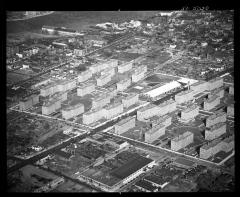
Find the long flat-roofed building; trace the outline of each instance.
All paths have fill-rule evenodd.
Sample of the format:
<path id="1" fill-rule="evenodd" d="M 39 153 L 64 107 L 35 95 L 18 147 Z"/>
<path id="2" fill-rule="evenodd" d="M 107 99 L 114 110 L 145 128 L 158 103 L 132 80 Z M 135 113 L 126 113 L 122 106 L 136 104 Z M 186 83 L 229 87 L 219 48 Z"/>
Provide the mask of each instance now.
<path id="1" fill-rule="evenodd" d="M 205 130 L 205 140 L 212 140 L 219 137 L 225 133 L 226 133 L 226 123 L 222 122 L 220 122 L 212 126 L 208 129 Z"/>
<path id="2" fill-rule="evenodd" d="M 227 106 L 227 115 L 229 116 L 233 116 L 234 118 L 234 104 L 230 104 L 232 105 Z"/>
<path id="3" fill-rule="evenodd" d="M 215 139 L 217 140 L 214 140 L 206 144 L 201 147 L 200 148 L 200 158 L 205 159 L 207 159 L 212 156 L 221 151 L 221 147 L 220 144 L 221 140 L 219 139 Z"/>
<path id="4" fill-rule="evenodd" d="M 104 117 L 107 119 L 109 119 L 116 116 L 121 113 L 123 112 L 123 104 L 120 102 L 116 103 L 115 103 L 105 107 L 105 113 Z"/>
<path id="5" fill-rule="evenodd" d="M 229 93 L 230 95 L 234 95 L 234 86 L 232 85 L 230 86 L 229 87 Z"/>
<path id="6" fill-rule="evenodd" d="M 27 97 L 26 97 L 20 100 L 19 105 L 19 109 L 22 110 L 26 110 L 32 107 L 36 104 L 39 103 L 39 95 L 35 94 L 32 95 Z"/>
<path id="7" fill-rule="evenodd" d="M 127 108 L 139 102 L 139 94 L 135 93 L 130 93 L 128 96 L 122 99 L 123 107 L 126 108 Z"/>
<path id="8" fill-rule="evenodd" d="M 114 67 L 110 67 L 108 68 L 107 68 L 101 72 L 101 75 L 106 75 L 107 74 L 111 76 L 112 78 L 115 74 L 115 68 Z"/>
<path id="9" fill-rule="evenodd" d="M 208 82 L 204 81 L 199 81 L 195 83 L 190 86 L 190 89 L 193 90 L 194 90 L 195 94 L 197 94 L 205 91 L 208 90 Z"/>
<path id="10" fill-rule="evenodd" d="M 97 83 L 97 86 L 103 86 L 107 84 L 107 83 L 111 81 L 111 74 L 110 76 L 107 72 L 106 74 L 100 76 L 96 79 Z"/>
<path id="11" fill-rule="evenodd" d="M 218 123 L 222 122 L 226 122 L 227 118 L 227 116 L 225 112 L 216 112 L 216 113 L 210 116 L 206 119 L 206 127 L 209 127 Z"/>
<path id="12" fill-rule="evenodd" d="M 67 96 L 67 92 L 58 92 L 54 94 L 49 98 L 52 99 L 59 99 L 62 101 L 60 102 L 66 101 L 68 97 Z"/>
<path id="13" fill-rule="evenodd" d="M 160 110 L 159 106 L 151 104 L 148 105 L 142 108 L 137 111 L 137 119 L 140 121 L 146 121 L 146 119 L 148 119 L 153 116 L 158 115 L 160 114 Z"/>
<path id="14" fill-rule="evenodd" d="M 222 148 L 222 149 L 224 152 L 228 152 L 232 150 L 233 148 L 234 150 L 234 135 L 232 135 L 228 137 L 223 140 L 223 144 L 224 144 Z"/>
<path id="15" fill-rule="evenodd" d="M 95 91 L 95 84 L 93 83 L 83 83 L 85 84 L 80 84 L 77 89 L 77 96 L 84 96 L 91 93 Z"/>
<path id="16" fill-rule="evenodd" d="M 163 115 L 162 116 L 168 113 L 170 113 L 176 110 L 176 102 L 174 100 L 170 99 L 166 101 L 165 101 L 159 105 L 158 104 L 159 110 L 160 110 L 159 115 Z"/>
<path id="17" fill-rule="evenodd" d="M 90 69 L 86 69 L 88 70 L 81 72 L 78 76 L 78 81 L 79 83 L 84 82 L 91 78 L 92 77 L 92 73 Z"/>
<path id="18" fill-rule="evenodd" d="M 135 83 L 143 79 L 145 75 L 145 71 L 143 69 L 141 70 L 137 69 L 133 71 L 135 72 L 132 73 L 131 79 L 133 83 Z"/>
<path id="19" fill-rule="evenodd" d="M 117 85 L 117 91 L 123 91 L 127 89 L 131 84 L 131 78 L 125 78 L 125 79 L 118 82 Z"/>
<path id="20" fill-rule="evenodd" d="M 220 104 L 220 97 L 216 95 L 212 96 L 212 97 L 205 100 L 203 105 L 203 109 L 206 110 L 210 110 L 214 108 L 215 107 Z"/>
<path id="21" fill-rule="evenodd" d="M 186 132 L 184 132 L 184 133 L 177 136 L 171 140 L 171 150 L 177 151 L 183 148 L 184 148 L 193 142 L 194 134 L 188 131 Z"/>
<path id="22" fill-rule="evenodd" d="M 219 77 L 213 79 L 209 81 L 208 82 L 208 90 L 212 91 L 213 90 L 219 88 L 223 86 L 223 78 Z"/>
<path id="23" fill-rule="evenodd" d="M 45 85 L 42 86 L 44 87 L 41 87 L 40 91 L 40 95 L 44 97 L 48 96 L 57 92 L 58 90 L 59 89 L 55 86 L 57 86 L 55 82 L 51 82 Z"/>
<path id="24" fill-rule="evenodd" d="M 225 97 L 224 96 L 224 87 L 220 87 L 220 88 L 215 89 L 210 92 L 210 94 L 208 94 L 209 99 L 210 98 L 215 95 L 219 96 L 221 98 Z"/>
<path id="25" fill-rule="evenodd" d="M 189 101 L 193 100 L 194 92 L 193 90 L 185 90 L 187 91 L 183 91 L 175 95 L 175 100 L 177 103 L 178 104 L 184 103 Z"/>
<path id="26" fill-rule="evenodd" d="M 162 124 L 166 127 L 170 126 L 172 122 L 172 117 L 168 115 L 160 116 L 156 116 L 158 115 L 151 117 L 147 120 L 151 122 L 151 124 L 152 128 L 157 126 L 158 124 Z"/>
<path id="27" fill-rule="evenodd" d="M 84 113 L 84 105 L 82 103 L 78 103 L 78 104 L 70 106 L 62 110 L 62 117 L 65 119 L 69 119 L 79 115 L 83 113 Z"/>
<path id="28" fill-rule="evenodd" d="M 67 91 L 75 88 L 76 86 L 76 81 L 74 80 L 65 80 L 61 81 L 61 82 L 57 84 L 57 87 L 58 91 Z"/>
<path id="29" fill-rule="evenodd" d="M 102 94 L 104 95 L 96 95 L 92 100 L 92 109 L 94 109 L 101 108 L 110 103 L 111 95 L 107 94 Z"/>
<path id="30" fill-rule="evenodd" d="M 145 132 L 144 136 L 145 138 L 145 142 L 150 143 L 151 143 L 156 140 L 160 137 L 165 134 L 165 127 L 166 129 L 165 125 L 161 124 L 158 124 L 158 125 L 150 129 L 149 131 Z"/>
<path id="31" fill-rule="evenodd" d="M 119 135 L 125 132 L 126 132 L 132 128 L 134 128 L 136 123 L 136 118 L 135 116 L 131 117 L 131 116 L 122 120 L 116 124 L 115 123 L 114 130 L 115 128 L 115 133 Z"/>
<path id="32" fill-rule="evenodd" d="M 152 99 L 153 99 L 161 95 L 163 95 L 167 93 L 176 89 L 177 88 L 181 87 L 181 84 L 180 83 L 176 81 L 172 81 L 172 82 L 167 83 L 163 85 L 159 85 L 159 87 L 157 87 L 143 94 L 146 96 Z"/>
<path id="33" fill-rule="evenodd" d="M 132 69 L 132 64 L 134 63 L 130 62 L 125 62 L 125 63 L 118 65 L 118 71 L 119 73 L 123 73 L 128 71 Z"/>
<path id="34" fill-rule="evenodd" d="M 104 117 L 105 111 L 105 109 L 101 108 L 103 109 L 98 109 L 92 110 L 83 114 L 83 120 L 82 118 L 83 124 L 84 124 L 88 125 L 92 123 L 96 122 Z"/>
<path id="35" fill-rule="evenodd" d="M 110 67 L 116 67 L 118 64 L 118 60 L 112 59 L 108 60 L 105 60 L 92 65 L 90 68 L 90 69 L 94 75 L 95 72 L 96 73 L 100 72 Z"/>
<path id="36" fill-rule="evenodd" d="M 181 117 L 180 121 L 184 122 L 188 122 L 194 119 L 199 113 L 199 106 L 195 104 L 193 104 L 189 106 L 185 109 L 181 111 Z"/>

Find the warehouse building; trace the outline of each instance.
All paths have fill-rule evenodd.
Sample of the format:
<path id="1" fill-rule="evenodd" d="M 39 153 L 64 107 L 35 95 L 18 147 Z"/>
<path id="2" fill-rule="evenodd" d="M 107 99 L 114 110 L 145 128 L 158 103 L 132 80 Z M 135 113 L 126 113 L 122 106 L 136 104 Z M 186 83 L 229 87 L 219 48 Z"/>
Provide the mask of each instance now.
<path id="1" fill-rule="evenodd" d="M 42 114 L 44 115 L 48 115 L 53 113 L 57 111 L 56 110 L 60 109 L 61 107 L 61 99 L 59 98 L 54 98 L 52 99 L 51 99 L 47 102 L 44 103 L 42 107 Z"/>
<path id="2" fill-rule="evenodd" d="M 125 79 L 118 82 L 117 85 L 117 91 L 123 91 L 127 89 L 131 84 L 131 78 L 125 78 Z"/>
<path id="3" fill-rule="evenodd" d="M 223 87 L 223 78 L 219 77 L 213 79 L 209 81 L 208 82 L 208 90 L 212 91 L 213 90 L 218 88 Z"/>
<path id="4" fill-rule="evenodd" d="M 227 106 L 227 115 L 229 116 L 233 116 L 234 118 L 234 104 L 230 104 L 232 105 Z"/>
<path id="5" fill-rule="evenodd" d="M 185 109 L 181 111 L 181 116 L 180 121 L 187 123 L 188 122 L 194 119 L 199 113 L 199 106 L 195 104 L 193 104 L 189 106 Z"/>
<path id="6" fill-rule="evenodd" d="M 205 129 L 205 140 L 212 140 L 219 137 L 225 133 L 226 133 L 226 123 L 222 122 L 220 122 L 212 126 L 208 129 L 209 128 Z"/>
<path id="7" fill-rule="evenodd" d="M 163 85 L 160 84 L 159 87 L 155 88 L 143 94 L 146 96 L 154 100 L 155 98 L 159 97 L 159 96 L 170 92 L 175 90 L 176 89 L 181 87 L 181 84 L 176 81 L 172 81 L 172 82 L 167 83 Z"/>
<path id="8" fill-rule="evenodd" d="M 96 95 L 92 100 L 92 109 L 94 109 L 101 108 L 110 103 L 111 97 L 109 94 L 99 94 L 101 95 Z"/>
<path id="9" fill-rule="evenodd" d="M 156 105 L 152 104 L 148 104 L 150 105 L 145 106 L 137 111 L 137 120 L 142 121 L 146 121 L 148 119 L 153 116 L 161 114 L 160 113 L 160 107 Z"/>
<path id="10" fill-rule="evenodd" d="M 221 147 L 222 147 L 220 143 L 222 141 L 219 139 L 215 139 L 217 140 L 214 140 L 210 142 L 209 143 L 204 145 L 201 147 L 200 148 L 200 158 L 204 159 L 208 159 L 208 158 L 213 156 L 217 153 L 221 151 Z"/>
<path id="11" fill-rule="evenodd" d="M 171 150 L 176 151 L 180 150 L 180 149 L 184 148 L 190 144 L 193 143 L 193 139 L 194 137 L 193 133 L 192 133 L 188 131 L 186 132 L 184 132 L 184 133 L 177 136 L 171 140 Z"/>
<path id="12" fill-rule="evenodd" d="M 70 106 L 62 110 L 62 117 L 65 119 L 69 119 L 77 116 L 83 113 L 84 113 L 84 105 L 80 103 L 78 103 L 78 104 Z"/>
<path id="13" fill-rule="evenodd" d="M 206 91 L 207 89 L 208 91 L 208 82 L 204 81 L 199 81 L 195 83 L 190 86 L 190 89 L 194 91 L 196 96 L 196 94 Z"/>
<path id="14" fill-rule="evenodd" d="M 98 86 L 103 86 L 107 84 L 107 83 L 111 81 L 111 74 L 110 76 L 107 72 L 106 74 L 102 75 L 97 78 L 96 77 L 97 85 Z"/>
<path id="15" fill-rule="evenodd" d="M 160 115 L 162 116 L 168 113 L 170 113 L 176 110 L 176 102 L 174 100 L 170 99 L 166 101 L 165 101 L 159 105 L 158 106 L 160 111 L 159 114 Z"/>
<path id="16" fill-rule="evenodd" d="M 76 81 L 74 80 L 64 80 L 62 81 L 57 84 L 57 91 L 67 91 L 75 88 L 76 86 Z"/>
<path id="17" fill-rule="evenodd" d="M 161 124 L 159 124 L 157 125 L 149 130 L 150 131 L 145 132 L 144 136 L 145 138 L 145 142 L 150 143 L 151 143 L 156 140 L 160 137 L 164 135 L 165 133 L 165 127 L 166 129 L 165 125 Z"/>
<path id="18" fill-rule="evenodd" d="M 116 103 L 115 103 L 105 107 L 105 112 L 104 116 L 106 119 L 110 119 L 122 113 L 123 111 L 123 104 L 120 102 Z"/>
<path id="19" fill-rule="evenodd" d="M 128 71 L 132 69 L 132 64 L 134 63 L 130 62 L 125 62 L 125 63 L 118 65 L 118 71 L 119 73 L 123 73 Z"/>
<path id="20" fill-rule="evenodd" d="M 26 97 L 20 100 L 19 105 L 19 109 L 22 110 L 26 110 L 32 107 L 38 103 L 39 103 L 39 95 L 35 94 L 32 95 L 28 97 Z"/>
<path id="21" fill-rule="evenodd" d="M 95 84 L 93 83 L 83 83 L 85 84 L 80 84 L 77 88 L 77 96 L 81 96 L 81 97 L 86 95 L 89 94 L 90 94 L 95 91 Z"/>
<path id="22" fill-rule="evenodd" d="M 92 123 L 96 122 L 101 119 L 102 119 L 105 113 L 105 109 L 94 109 L 96 110 L 92 110 L 83 114 L 83 120 L 82 118 L 83 124 L 84 124 L 88 125 Z"/>
<path id="23" fill-rule="evenodd" d="M 181 92 L 175 95 L 175 100 L 177 103 L 178 104 L 184 103 L 189 101 L 193 100 L 194 97 L 193 97 L 195 93 L 193 90 L 187 90 L 182 92 Z"/>
<path id="24" fill-rule="evenodd" d="M 220 88 L 215 89 L 210 92 L 210 94 L 208 94 L 208 98 L 210 98 L 215 95 L 219 96 L 220 98 L 220 99 L 224 97 L 224 90 L 225 92 L 224 87 L 220 87 Z"/>
<path id="25" fill-rule="evenodd" d="M 234 95 L 234 86 L 232 85 L 230 86 L 229 87 L 229 93 L 230 95 Z"/>
<path id="26" fill-rule="evenodd" d="M 206 110 L 210 110 L 214 108 L 218 105 L 220 104 L 220 97 L 216 95 L 215 95 L 210 98 L 205 100 L 203 105 L 203 109 Z"/>
<path id="27" fill-rule="evenodd" d="M 122 99 L 123 107 L 126 108 L 127 108 L 139 102 L 139 94 L 135 93 L 130 93 L 128 96 Z"/>
<path id="28" fill-rule="evenodd" d="M 92 77 L 92 73 L 91 70 L 88 69 L 88 70 L 81 72 L 78 76 L 78 81 L 79 83 L 84 82 L 86 81 Z"/>
<path id="29" fill-rule="evenodd" d="M 170 126 L 172 122 L 172 117 L 168 115 L 160 116 L 156 115 L 156 116 L 151 117 L 147 120 L 150 121 L 151 125 L 152 128 L 156 127 L 158 124 L 162 124 L 166 127 Z"/>
<path id="30" fill-rule="evenodd" d="M 136 116 L 131 116 L 129 117 L 128 117 L 122 120 L 116 124 L 115 125 L 114 127 L 115 131 L 116 134 L 120 135 L 125 132 L 126 132 L 132 128 L 134 128 L 136 124 Z"/>
<path id="31" fill-rule="evenodd" d="M 218 111 L 220 112 L 217 112 L 214 114 L 210 116 L 206 119 L 206 127 L 211 127 L 211 126 L 221 122 L 226 122 L 227 118 L 227 116 L 225 112 L 224 112 Z"/>

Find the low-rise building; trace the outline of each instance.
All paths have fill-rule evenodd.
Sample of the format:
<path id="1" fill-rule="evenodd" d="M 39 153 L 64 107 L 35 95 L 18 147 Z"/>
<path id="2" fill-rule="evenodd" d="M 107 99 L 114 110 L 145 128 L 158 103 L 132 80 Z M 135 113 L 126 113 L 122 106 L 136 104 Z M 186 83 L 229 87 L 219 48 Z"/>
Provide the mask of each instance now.
<path id="1" fill-rule="evenodd" d="M 172 122 L 172 117 L 168 115 L 160 116 L 156 116 L 158 115 L 151 117 L 147 120 L 150 121 L 151 125 L 152 128 L 156 127 L 158 124 L 162 124 L 166 127 L 170 126 Z"/>
<path id="2" fill-rule="evenodd" d="M 193 104 L 189 106 L 185 109 L 181 111 L 181 116 L 180 121 L 184 122 L 188 122 L 194 119 L 199 113 L 199 106 L 195 104 Z"/>
<path id="3" fill-rule="evenodd" d="M 209 81 L 208 82 L 208 90 L 212 91 L 213 90 L 219 88 L 223 86 L 223 78 L 219 77 L 213 79 Z"/>
<path id="4" fill-rule="evenodd" d="M 61 81 L 61 82 L 57 84 L 57 90 L 60 91 L 66 91 L 76 88 L 76 81 L 74 80 L 65 80 Z"/>
<path id="5" fill-rule="evenodd" d="M 193 100 L 194 96 L 193 98 L 195 92 L 192 90 L 187 90 L 182 92 L 181 92 L 175 95 L 175 100 L 177 103 L 178 104 L 184 103 L 189 101 Z"/>
<path id="6" fill-rule="evenodd" d="M 91 93 L 95 91 L 95 84 L 93 83 L 83 83 L 85 84 L 80 84 L 77 89 L 77 96 L 84 96 Z"/>
<path id="7" fill-rule="evenodd" d="M 208 82 L 204 81 L 199 81 L 195 83 L 190 86 L 190 89 L 194 91 L 196 96 L 196 94 L 206 91 L 207 89 L 208 91 Z"/>
<path id="8" fill-rule="evenodd" d="M 111 97 L 112 96 L 108 94 L 105 94 L 101 95 L 96 95 L 92 100 L 92 109 L 94 109 L 101 108 L 110 103 Z"/>
<path id="9" fill-rule="evenodd" d="M 131 117 L 131 116 L 122 120 L 116 124 L 115 125 L 114 127 L 115 131 L 116 134 L 120 135 L 125 132 L 126 132 L 132 128 L 134 128 L 136 123 L 136 118 L 135 116 Z"/>
<path id="10" fill-rule="evenodd" d="M 132 64 L 134 63 L 130 62 L 125 62 L 125 63 L 118 65 L 118 71 L 119 73 L 123 73 L 128 71 L 132 69 Z"/>
<path id="11" fill-rule="evenodd" d="M 56 110 L 60 109 L 61 107 L 61 99 L 59 98 L 55 98 L 50 100 L 49 101 L 44 103 L 42 107 L 42 114 L 44 115 L 48 115 L 53 113 L 57 111 Z"/>
<path id="12" fill-rule="evenodd" d="M 215 95 L 219 96 L 220 98 L 220 99 L 224 97 L 224 87 L 220 87 L 220 88 L 215 89 L 210 92 L 210 94 L 208 94 L 208 98 L 210 98 Z"/>
<path id="13" fill-rule="evenodd" d="M 115 103 L 105 107 L 105 112 L 104 116 L 106 119 L 110 119 L 114 117 L 123 112 L 123 105 L 120 101 L 119 103 Z"/>
<path id="14" fill-rule="evenodd" d="M 83 124 L 84 124 L 88 125 L 92 123 L 96 122 L 104 117 L 105 111 L 105 109 L 94 109 L 96 110 L 92 110 L 83 114 L 83 120 L 82 118 Z"/>
<path id="15" fill-rule="evenodd" d="M 131 79 L 133 83 L 135 83 L 143 79 L 145 75 L 145 70 L 144 69 L 140 70 L 139 69 L 135 69 L 133 73 L 132 74 Z"/>
<path id="16" fill-rule="evenodd" d="M 151 117 L 157 115 L 161 114 L 160 113 L 160 109 L 159 106 L 151 104 L 148 105 L 142 108 L 137 111 L 137 119 L 140 121 L 145 121 Z"/>
<path id="17" fill-rule="evenodd" d="M 180 150 L 180 149 L 184 148 L 193 142 L 194 134 L 188 131 L 186 132 L 184 132 L 184 133 L 177 136 L 171 140 L 171 150 L 176 151 Z"/>
<path id="18" fill-rule="evenodd" d="M 78 75 L 78 82 L 80 83 L 86 81 L 92 77 L 92 73 L 90 69 L 87 70 L 82 72 Z"/>
<path id="19" fill-rule="evenodd" d="M 214 108 L 218 105 L 220 104 L 220 97 L 216 95 L 213 96 L 205 100 L 203 105 L 203 109 L 206 110 L 210 110 Z"/>
<path id="20" fill-rule="evenodd" d="M 176 102 L 174 100 L 170 99 L 166 101 L 165 101 L 159 105 L 158 104 L 159 108 L 160 111 L 159 114 L 160 115 L 162 116 L 168 113 L 170 113 L 176 110 Z"/>
<path id="21" fill-rule="evenodd" d="M 217 153 L 221 151 L 221 147 L 220 144 L 221 140 L 219 139 L 215 139 L 217 140 L 214 140 L 206 144 L 201 147 L 200 148 L 200 158 L 204 159 L 208 159 L 208 158 L 213 156 Z"/>
<path id="22" fill-rule="evenodd" d="M 227 106 L 227 115 L 229 116 L 233 116 L 234 118 L 234 104 L 230 104 L 232 105 Z"/>
<path id="23" fill-rule="evenodd" d="M 205 129 L 205 140 L 212 140 L 219 137 L 225 133 L 226 133 L 226 123 L 222 122 L 220 122 L 216 124 L 211 126 L 210 128 Z"/>
<path id="24" fill-rule="evenodd" d="M 100 76 L 96 79 L 97 83 L 97 86 L 103 86 L 107 84 L 107 83 L 111 81 L 111 74 L 110 76 L 107 72 L 106 74 Z"/>
<path id="25" fill-rule="evenodd" d="M 26 97 L 20 100 L 19 105 L 19 109 L 24 111 L 25 110 L 30 109 L 28 108 L 34 107 L 32 106 L 38 103 L 39 103 L 39 95 L 35 94 L 32 95 L 28 97 Z"/>
<path id="26" fill-rule="evenodd" d="M 232 85 L 230 86 L 229 87 L 229 93 L 230 95 L 234 95 L 234 86 Z"/>

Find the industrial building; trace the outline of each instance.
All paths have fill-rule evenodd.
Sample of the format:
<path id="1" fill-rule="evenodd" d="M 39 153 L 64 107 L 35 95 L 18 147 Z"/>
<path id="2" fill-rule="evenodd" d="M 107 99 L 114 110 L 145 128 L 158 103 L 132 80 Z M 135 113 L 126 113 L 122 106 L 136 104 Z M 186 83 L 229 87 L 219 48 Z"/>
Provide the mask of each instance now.
<path id="1" fill-rule="evenodd" d="M 177 136 L 171 140 L 171 150 L 176 151 L 180 150 L 180 149 L 184 148 L 190 144 L 193 143 L 193 139 L 194 137 L 193 133 L 192 133 L 188 131 L 186 132 L 184 132 L 184 133 Z"/>
<path id="2" fill-rule="evenodd" d="M 96 77 L 97 85 L 98 86 L 103 86 L 107 84 L 107 83 L 111 81 L 111 74 L 110 76 L 107 72 L 106 74 L 102 75 L 97 78 Z"/>
<path id="3" fill-rule="evenodd" d="M 208 117 L 207 116 L 206 123 L 206 127 L 211 127 L 211 126 L 221 122 L 226 122 L 227 118 L 227 116 L 225 112 L 216 112 L 216 113 Z"/>
<path id="4" fill-rule="evenodd" d="M 230 86 L 229 87 L 229 93 L 230 95 L 234 95 L 234 86 L 232 85 Z"/>
<path id="5" fill-rule="evenodd" d="M 212 97 L 205 100 L 203 105 L 203 109 L 206 110 L 210 110 L 214 108 L 218 105 L 220 104 L 220 97 L 216 95 L 212 96 Z"/>
<path id="6" fill-rule="evenodd" d="M 61 99 L 59 98 L 54 98 L 52 99 L 51 99 L 47 102 L 44 103 L 42 107 L 42 114 L 44 115 L 48 115 L 53 113 L 57 111 L 56 110 L 60 109 L 61 107 Z"/>
<path id="7" fill-rule="evenodd" d="M 190 89 L 194 91 L 196 96 L 196 94 L 206 91 L 207 89 L 208 91 L 208 82 L 204 81 L 199 81 L 195 83 L 190 86 Z"/>
<path id="8" fill-rule="evenodd" d="M 28 97 L 26 97 L 20 100 L 19 105 L 19 109 L 22 110 L 26 110 L 30 108 L 34 105 L 38 103 L 39 103 L 39 95 L 35 94 L 32 95 Z"/>
<path id="9" fill-rule="evenodd" d="M 161 114 L 160 113 L 160 108 L 159 106 L 152 104 L 150 104 L 142 108 L 137 111 L 137 120 L 141 121 L 145 121 L 151 117 L 157 115 Z"/>
<path id="10" fill-rule="evenodd" d="M 120 102 L 116 103 L 115 103 L 105 107 L 105 112 L 104 116 L 106 119 L 110 119 L 114 117 L 123 112 L 123 104 Z"/>
<path id="11" fill-rule="evenodd" d="M 220 99 L 224 97 L 224 87 L 220 87 L 220 88 L 215 89 L 210 92 L 210 94 L 208 94 L 208 98 L 210 98 L 215 95 L 219 96 L 220 98 Z"/>
<path id="12" fill-rule="evenodd" d="M 159 105 L 158 105 L 160 112 L 159 110 L 159 115 L 163 116 L 164 115 L 168 113 L 170 113 L 176 110 L 176 102 L 174 100 L 170 99 L 166 101 L 165 101 Z"/>
<path id="13" fill-rule="evenodd" d="M 91 70 L 88 69 L 88 70 L 81 72 L 78 76 L 78 82 L 80 83 L 86 81 L 92 77 L 92 73 Z"/>
<path id="14" fill-rule="evenodd" d="M 125 79 L 118 82 L 117 85 L 117 91 L 123 91 L 127 89 L 131 84 L 131 78 L 125 78 Z"/>
<path id="15" fill-rule="evenodd" d="M 205 140 L 212 140 L 219 137 L 225 133 L 226 133 L 226 123 L 222 122 L 220 122 L 214 125 L 209 128 L 206 128 L 205 131 Z"/>
<path id="16" fill-rule="evenodd" d="M 139 99 L 139 94 L 135 93 L 132 93 L 130 94 L 124 98 L 122 99 L 123 107 L 126 108 L 127 108 L 137 103 L 138 103 Z"/>
<path id="17" fill-rule="evenodd" d="M 132 128 L 134 128 L 136 123 L 136 118 L 135 116 L 131 117 L 131 116 L 122 120 L 116 124 L 115 125 L 114 127 L 115 131 L 116 134 L 120 135 L 125 132 L 126 132 Z"/>
<path id="18" fill-rule="evenodd" d="M 84 113 L 84 105 L 80 103 L 78 103 L 78 104 L 70 106 L 66 107 L 68 108 L 62 109 L 62 117 L 65 119 L 69 119 L 77 116 L 83 113 Z"/>
<path id="19" fill-rule="evenodd" d="M 156 116 L 158 115 L 151 117 L 147 120 L 150 121 L 151 125 L 152 128 L 156 127 L 158 124 L 162 124 L 166 127 L 170 126 L 172 122 L 172 117 L 168 115 L 160 116 Z"/>
<path id="20" fill-rule="evenodd" d="M 95 91 L 95 84 L 93 83 L 83 83 L 85 84 L 80 84 L 77 88 L 77 96 L 81 96 L 81 97 L 91 93 Z"/>
<path id="21" fill-rule="evenodd" d="M 209 81 L 208 82 L 208 90 L 212 91 L 213 90 L 219 88 L 223 86 L 223 78 L 219 77 L 213 79 Z"/>
<path id="22" fill-rule="evenodd" d="M 110 95 L 106 93 L 107 94 L 103 94 L 97 95 L 92 99 L 92 109 L 94 109 L 101 108 L 110 103 L 111 97 L 111 95 Z"/>
<path id="23" fill-rule="evenodd" d="M 130 62 L 125 62 L 125 63 L 118 65 L 118 71 L 119 73 L 123 73 L 128 71 L 132 69 L 132 64 L 134 63 Z"/>
<path id="24" fill-rule="evenodd" d="M 229 116 L 233 116 L 234 118 L 234 104 L 230 104 L 232 105 L 227 106 L 227 115 Z"/>
<path id="25" fill-rule="evenodd" d="M 144 136 L 145 138 L 145 142 L 150 143 L 151 143 L 156 140 L 160 137 L 165 134 L 165 127 L 166 129 L 165 125 L 161 124 L 159 124 L 157 125 L 149 130 L 150 131 L 145 132 Z"/>
<path id="26" fill-rule="evenodd" d="M 160 84 L 159 87 L 155 88 L 143 94 L 146 96 L 154 100 L 156 97 L 160 97 L 159 96 L 167 93 L 181 87 L 181 84 L 176 81 L 172 81 L 172 82 L 167 83 L 163 85 Z"/>
<path id="27" fill-rule="evenodd" d="M 195 93 L 194 91 L 190 89 L 190 90 L 183 91 L 175 95 L 175 100 L 177 103 L 178 104 L 184 103 L 189 101 L 193 100 L 194 97 L 193 97 Z"/>
<path id="28" fill-rule="evenodd" d="M 194 119 L 199 113 L 199 106 L 195 104 L 193 104 L 189 106 L 185 109 L 181 111 L 181 116 L 180 121 L 184 122 L 188 122 Z"/>
<path id="29" fill-rule="evenodd" d="M 88 125 L 97 121 L 103 118 L 103 117 L 105 113 L 105 109 L 94 109 L 96 110 L 92 110 L 83 114 L 83 120 L 82 118 L 83 124 L 84 124 Z"/>

